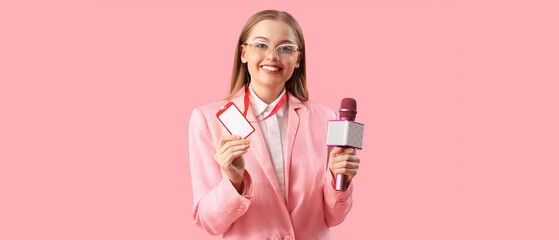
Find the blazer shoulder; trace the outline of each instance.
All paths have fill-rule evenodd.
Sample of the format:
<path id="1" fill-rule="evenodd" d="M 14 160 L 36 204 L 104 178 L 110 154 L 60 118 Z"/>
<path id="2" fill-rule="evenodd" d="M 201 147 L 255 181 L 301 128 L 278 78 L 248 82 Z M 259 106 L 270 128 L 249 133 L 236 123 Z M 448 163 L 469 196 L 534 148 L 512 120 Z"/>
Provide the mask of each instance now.
<path id="1" fill-rule="evenodd" d="M 210 131 L 217 129 L 219 129 L 220 124 L 215 114 L 220 110 L 220 108 L 230 101 L 222 100 L 220 101 L 211 103 L 200 106 L 193 109 L 190 116 L 189 127 L 191 130 L 196 131 L 196 129 L 210 129 Z"/>
<path id="2" fill-rule="evenodd" d="M 336 112 L 324 105 L 323 104 L 311 101 L 305 101 L 304 103 L 306 106 L 310 114 L 315 116 L 319 116 L 327 119 L 328 120 L 332 120 L 336 119 Z"/>
<path id="3" fill-rule="evenodd" d="M 224 106 L 228 101 L 223 100 L 216 102 L 207 104 L 194 108 L 191 113 L 189 124 L 189 133 L 191 137 L 196 137 L 204 136 L 210 139 L 214 139 L 221 134 L 221 123 L 217 120 L 216 114 L 222 106 Z"/>
<path id="4" fill-rule="evenodd" d="M 194 108 L 191 114 L 191 116 L 193 116 L 199 114 L 206 118 L 213 116 L 218 112 L 220 108 L 228 103 L 229 102 L 225 100 L 221 100 L 216 102 L 210 103 Z"/>

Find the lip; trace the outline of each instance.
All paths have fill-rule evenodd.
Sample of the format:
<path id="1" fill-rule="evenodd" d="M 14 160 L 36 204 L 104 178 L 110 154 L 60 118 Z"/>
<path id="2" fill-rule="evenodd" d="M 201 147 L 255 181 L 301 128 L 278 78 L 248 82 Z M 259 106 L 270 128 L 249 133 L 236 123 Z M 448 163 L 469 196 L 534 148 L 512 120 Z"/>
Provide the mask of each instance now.
<path id="1" fill-rule="evenodd" d="M 271 74 L 277 74 L 283 70 L 280 66 L 276 65 L 266 64 L 262 65 L 259 67 L 265 72 Z M 265 67 L 263 66 L 276 67 L 274 68 L 279 68 L 279 70 L 277 71 L 270 71 L 262 67 Z"/>

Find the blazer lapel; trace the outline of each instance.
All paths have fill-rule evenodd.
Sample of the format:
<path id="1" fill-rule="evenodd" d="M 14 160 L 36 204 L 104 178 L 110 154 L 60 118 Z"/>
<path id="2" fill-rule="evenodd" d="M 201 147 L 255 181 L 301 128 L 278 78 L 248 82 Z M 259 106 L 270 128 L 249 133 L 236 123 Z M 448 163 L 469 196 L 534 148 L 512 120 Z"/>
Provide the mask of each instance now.
<path id="1" fill-rule="evenodd" d="M 296 135 L 298 130 L 300 117 L 299 119 L 300 108 L 304 106 L 301 101 L 289 93 L 288 110 L 288 125 L 286 137 L 286 143 L 284 153 L 284 165 L 285 187 L 285 194 L 286 201 L 289 197 L 290 181 L 290 172 L 292 156 L 293 147 Z"/>
<path id="2" fill-rule="evenodd" d="M 258 161 L 271 186 L 279 199 L 285 204 L 285 200 L 281 191 L 269 153 L 262 132 L 258 123 L 256 122 L 250 122 L 255 129 L 255 131 L 247 138 L 251 140 L 251 145 L 247 154 L 252 156 L 252 158 Z M 232 101 L 238 106 L 241 111 L 244 111 L 244 90 L 242 94 L 238 95 Z M 256 119 L 255 115 L 251 106 L 247 113 L 247 119 L 250 121 L 255 121 Z"/>

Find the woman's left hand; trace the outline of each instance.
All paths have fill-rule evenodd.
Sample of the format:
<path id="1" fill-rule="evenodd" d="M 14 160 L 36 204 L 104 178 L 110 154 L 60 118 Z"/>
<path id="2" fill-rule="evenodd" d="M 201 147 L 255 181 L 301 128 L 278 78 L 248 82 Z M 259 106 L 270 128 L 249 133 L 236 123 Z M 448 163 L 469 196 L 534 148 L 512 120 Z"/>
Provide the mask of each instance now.
<path id="1" fill-rule="evenodd" d="M 347 183 L 351 182 L 352 178 L 357 174 L 357 170 L 359 166 L 360 159 L 356 156 L 356 152 L 354 148 L 348 148 L 336 147 L 330 152 L 329 161 L 329 168 L 335 180 L 337 174 L 347 174 Z"/>

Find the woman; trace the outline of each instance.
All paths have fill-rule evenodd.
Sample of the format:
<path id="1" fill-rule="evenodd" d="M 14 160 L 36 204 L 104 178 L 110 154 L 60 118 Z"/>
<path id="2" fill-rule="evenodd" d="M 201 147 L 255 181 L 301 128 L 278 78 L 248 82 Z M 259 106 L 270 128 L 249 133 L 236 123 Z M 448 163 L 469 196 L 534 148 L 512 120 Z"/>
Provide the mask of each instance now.
<path id="1" fill-rule="evenodd" d="M 222 234 L 224 239 L 331 239 L 329 227 L 340 224 L 351 208 L 353 187 L 350 180 L 356 175 L 359 161 L 354 149 L 335 148 L 328 154 L 326 143 L 328 120 L 336 119 L 335 112 L 319 104 L 309 101 L 306 83 L 304 44 L 303 34 L 297 22 L 289 13 L 272 10 L 265 10 L 255 14 L 246 23 L 241 32 L 235 55 L 230 94 L 227 100 L 202 106 L 192 112 L 189 131 L 190 155 L 194 197 L 193 217 L 195 223 L 214 236 Z M 234 102 L 242 111 L 248 108 L 247 118 L 257 130 L 246 139 L 229 134 L 215 116 L 216 112 L 229 101 Z M 349 186 L 346 191 L 335 191 L 334 186 L 334 174 L 347 174 Z M 245 105 L 245 98 L 250 103 Z"/>

